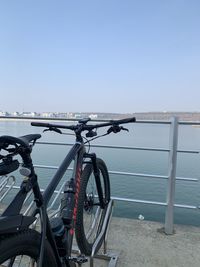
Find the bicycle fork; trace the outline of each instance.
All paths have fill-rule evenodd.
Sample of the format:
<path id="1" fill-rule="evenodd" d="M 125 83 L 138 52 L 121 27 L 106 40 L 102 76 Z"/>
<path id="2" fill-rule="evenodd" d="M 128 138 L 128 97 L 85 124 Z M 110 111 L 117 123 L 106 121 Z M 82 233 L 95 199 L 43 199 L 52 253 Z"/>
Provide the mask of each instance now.
<path id="1" fill-rule="evenodd" d="M 95 175 L 95 179 L 97 190 L 98 195 L 99 199 L 99 204 L 102 209 L 104 209 L 106 205 L 105 200 L 104 202 L 102 187 L 100 177 L 100 173 L 99 169 L 97 165 L 97 158 L 95 153 L 90 153 L 92 154 L 85 153 L 84 156 L 84 158 L 90 158 L 92 162 L 94 177 Z"/>

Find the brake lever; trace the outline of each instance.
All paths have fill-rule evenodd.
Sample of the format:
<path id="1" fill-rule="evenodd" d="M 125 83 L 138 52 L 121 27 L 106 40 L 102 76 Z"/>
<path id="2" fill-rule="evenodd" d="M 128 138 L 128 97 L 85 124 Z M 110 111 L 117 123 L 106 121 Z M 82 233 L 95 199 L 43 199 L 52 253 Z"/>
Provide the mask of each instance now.
<path id="1" fill-rule="evenodd" d="M 111 132 L 116 133 L 120 132 L 121 128 L 119 125 L 115 125 L 111 126 L 107 131 L 107 134 L 110 134 Z"/>
<path id="2" fill-rule="evenodd" d="M 107 130 L 107 134 L 110 134 L 111 132 L 116 133 L 120 132 L 121 130 L 130 131 L 128 129 L 118 125 L 114 125 L 112 126 Z"/>
<path id="3" fill-rule="evenodd" d="M 125 128 L 126 127 L 121 126 L 121 130 L 123 130 L 129 132 L 129 129 Z"/>
<path id="4" fill-rule="evenodd" d="M 43 132 L 49 131 L 53 131 L 58 133 L 61 134 L 62 134 L 62 131 L 59 129 L 55 127 L 50 127 L 47 129 L 43 130 Z"/>

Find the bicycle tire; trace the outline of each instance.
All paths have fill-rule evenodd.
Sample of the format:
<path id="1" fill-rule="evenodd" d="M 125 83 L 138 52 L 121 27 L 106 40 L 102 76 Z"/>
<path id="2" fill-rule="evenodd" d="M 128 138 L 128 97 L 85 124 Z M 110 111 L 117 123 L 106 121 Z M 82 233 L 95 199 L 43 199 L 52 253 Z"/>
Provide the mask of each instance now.
<path id="1" fill-rule="evenodd" d="M 81 252 L 82 253 L 88 256 L 90 256 L 92 252 L 92 247 L 98 236 L 102 228 L 105 215 L 106 214 L 107 206 L 103 209 L 96 205 L 95 201 L 96 189 L 97 191 L 95 180 L 93 173 L 93 167 L 91 163 L 87 163 L 85 166 L 81 176 L 80 192 L 79 193 L 77 209 L 77 216 L 75 228 L 75 233 L 78 246 Z M 103 197 L 106 201 L 108 203 L 110 199 L 110 183 L 108 171 L 106 165 L 103 160 L 97 158 L 97 166 L 100 172 L 100 177 L 103 193 Z M 99 212 L 99 218 L 97 218 L 97 222 L 95 228 L 93 232 L 93 237 L 89 236 L 88 238 L 89 230 L 92 230 L 88 224 L 89 215 L 94 216 L 91 222 L 91 226 L 94 221 L 94 217 L 96 213 L 96 216 Z M 103 237 L 102 237 L 97 248 L 99 249 L 103 241 Z M 88 188 L 90 183 L 92 183 L 93 187 L 92 189 Z"/>
<path id="2" fill-rule="evenodd" d="M 29 266 L 31 258 L 36 263 L 39 256 L 40 242 L 40 235 L 37 231 L 30 229 L 14 234 L 10 234 L 0 237 L 0 266 L 16 266 L 16 264 L 20 264 L 19 266 Z M 57 265 L 55 257 L 52 249 L 47 239 L 45 243 L 44 258 L 43 267 L 56 267 Z M 11 263 L 13 259 L 16 262 Z M 28 260 L 27 257 L 31 257 Z"/>

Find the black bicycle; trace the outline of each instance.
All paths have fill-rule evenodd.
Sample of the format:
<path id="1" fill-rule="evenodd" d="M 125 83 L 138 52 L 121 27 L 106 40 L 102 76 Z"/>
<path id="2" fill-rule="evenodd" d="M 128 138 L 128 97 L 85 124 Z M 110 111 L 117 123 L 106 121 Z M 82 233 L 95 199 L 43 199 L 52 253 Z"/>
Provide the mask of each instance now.
<path id="1" fill-rule="evenodd" d="M 110 200 L 110 184 L 108 172 L 106 164 L 93 153 L 86 152 L 86 144 L 99 137 L 107 135 L 111 133 L 116 133 L 127 129 L 119 125 L 136 121 L 134 117 L 126 119 L 118 120 L 103 123 L 99 123 L 94 125 L 88 124 L 89 119 L 83 119 L 79 121 L 77 125 L 73 125 L 69 126 L 37 122 L 31 122 L 32 126 L 46 127 L 45 131 L 54 131 L 61 134 L 61 129 L 65 129 L 72 130 L 76 137 L 76 141 L 66 156 L 42 195 L 40 190 L 31 157 L 32 148 L 41 135 L 37 134 L 26 135 L 18 138 L 11 136 L 0 136 L 0 149 L 1 153 L 0 158 L 0 175 L 6 175 L 16 170 L 21 166 L 20 172 L 23 178 L 20 189 L 11 202 L 4 211 L 0 218 L 0 266 L 17 266 L 22 262 L 30 266 L 48 267 L 63 266 L 72 267 L 87 261 L 84 255 L 91 255 L 93 244 L 97 239 L 101 231 L 108 204 Z M 72 161 L 74 162 L 72 178 L 66 182 L 62 196 L 59 214 L 53 218 L 49 219 L 47 212 L 47 206 L 56 188 Z M 25 199 L 27 195 L 32 190 L 36 207 L 29 216 L 23 215 L 21 211 Z M 75 234 L 78 246 L 82 254 L 77 257 L 72 256 L 72 244 L 74 233 Z M 97 136 L 97 129 L 103 127 L 109 127 L 105 134 Z M 40 227 L 36 230 L 32 227 L 36 221 L 39 216 Z M 14 157 L 18 155 L 22 157 L 22 164 Z M 98 244 L 100 248 L 103 241 L 103 236 Z M 82 135 L 86 131 L 86 138 Z"/>

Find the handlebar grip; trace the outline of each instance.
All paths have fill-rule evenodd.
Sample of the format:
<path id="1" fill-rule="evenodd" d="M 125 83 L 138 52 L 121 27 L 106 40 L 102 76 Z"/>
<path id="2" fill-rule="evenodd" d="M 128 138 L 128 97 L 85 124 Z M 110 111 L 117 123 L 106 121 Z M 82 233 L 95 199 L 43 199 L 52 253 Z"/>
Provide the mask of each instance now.
<path id="1" fill-rule="evenodd" d="M 32 127 L 33 126 L 42 127 L 47 127 L 47 128 L 51 126 L 52 125 L 48 123 L 36 122 L 31 122 Z"/>
<path id="2" fill-rule="evenodd" d="M 136 122 L 136 118 L 134 117 L 130 118 L 129 118 L 118 120 L 114 120 L 113 122 L 117 124 L 123 124 L 127 123 Z"/>

